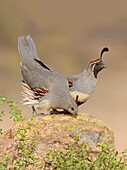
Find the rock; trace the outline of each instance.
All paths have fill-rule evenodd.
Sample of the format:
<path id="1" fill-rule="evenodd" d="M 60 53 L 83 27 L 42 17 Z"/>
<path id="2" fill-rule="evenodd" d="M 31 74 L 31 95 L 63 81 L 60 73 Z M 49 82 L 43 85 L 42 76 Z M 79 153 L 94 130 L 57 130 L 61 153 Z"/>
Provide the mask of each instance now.
<path id="1" fill-rule="evenodd" d="M 75 146 L 75 135 L 80 137 L 79 138 L 84 141 L 91 147 L 95 147 L 103 142 L 105 143 L 109 143 L 110 141 L 114 142 L 114 136 L 113 131 L 109 128 L 100 120 L 98 120 L 89 115 L 84 113 L 80 114 L 79 115 L 76 119 L 71 117 L 68 115 L 56 115 L 38 116 L 34 118 L 33 117 L 32 124 L 33 124 L 31 128 L 27 130 L 26 134 L 29 136 L 32 134 L 37 134 L 37 130 L 38 131 L 40 135 L 37 136 L 37 145 L 36 154 L 41 156 L 41 158 L 50 150 L 60 149 L 61 150 L 65 150 L 69 147 L 71 146 Z M 18 123 L 12 127 L 3 134 L 0 139 L 0 155 L 5 151 L 6 151 L 12 155 L 16 154 L 17 150 L 18 139 L 14 136 L 14 133 L 18 130 L 16 129 L 22 125 Z M 28 123 L 24 122 L 24 127 L 26 127 Z"/>

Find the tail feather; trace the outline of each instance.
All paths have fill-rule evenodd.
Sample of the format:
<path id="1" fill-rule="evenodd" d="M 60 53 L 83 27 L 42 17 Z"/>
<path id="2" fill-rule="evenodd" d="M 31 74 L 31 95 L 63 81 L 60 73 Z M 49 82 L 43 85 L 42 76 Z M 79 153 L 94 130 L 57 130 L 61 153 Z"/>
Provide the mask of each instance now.
<path id="1" fill-rule="evenodd" d="M 37 52 L 37 50 L 33 40 L 29 34 L 27 37 L 27 38 L 33 50 L 34 54 L 34 58 L 39 59 Z"/>
<path id="2" fill-rule="evenodd" d="M 19 37 L 18 40 L 18 46 L 19 52 L 21 56 L 23 61 L 28 59 L 33 58 L 39 59 L 38 54 L 37 56 L 37 51 L 34 43 L 30 35 L 26 36 L 28 37 L 23 36 Z"/>

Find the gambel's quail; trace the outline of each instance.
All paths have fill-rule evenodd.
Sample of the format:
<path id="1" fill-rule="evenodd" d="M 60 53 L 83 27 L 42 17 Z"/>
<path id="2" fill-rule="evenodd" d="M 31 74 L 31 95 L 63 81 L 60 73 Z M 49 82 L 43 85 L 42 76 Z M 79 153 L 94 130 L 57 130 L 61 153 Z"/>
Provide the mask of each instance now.
<path id="1" fill-rule="evenodd" d="M 33 114 L 36 113 L 35 108 L 40 109 L 42 110 L 44 114 L 49 114 L 51 110 L 56 109 L 62 109 L 66 110 L 74 116 L 76 117 L 78 114 L 78 108 L 76 103 L 72 97 L 71 97 L 68 85 L 67 79 L 61 74 L 53 68 L 49 66 L 48 66 L 39 60 L 36 49 L 35 44 L 29 34 L 27 37 L 23 36 L 18 38 L 18 49 L 23 61 L 21 64 L 21 70 L 23 78 L 22 85 L 24 89 L 23 95 L 24 99 L 24 104 L 31 106 L 32 106 L 33 110 Z"/>
<path id="2" fill-rule="evenodd" d="M 78 106 L 82 104 L 88 100 L 93 93 L 97 83 L 97 76 L 100 71 L 104 68 L 106 68 L 102 60 L 102 56 L 104 52 L 108 52 L 109 49 L 107 48 L 105 48 L 101 51 L 100 58 L 96 59 L 91 61 L 83 72 L 77 75 L 72 75 L 68 77 L 67 78 L 69 85 L 71 95 L 75 100 L 76 101 L 77 99 L 77 104 Z"/>

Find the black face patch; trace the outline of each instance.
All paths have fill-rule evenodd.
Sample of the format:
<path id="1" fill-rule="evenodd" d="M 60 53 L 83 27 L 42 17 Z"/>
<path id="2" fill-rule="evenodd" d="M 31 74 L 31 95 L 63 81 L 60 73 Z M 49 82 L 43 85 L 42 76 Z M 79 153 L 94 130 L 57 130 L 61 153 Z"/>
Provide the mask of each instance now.
<path id="1" fill-rule="evenodd" d="M 96 79 L 98 74 L 104 67 L 105 69 L 104 63 L 100 60 L 101 61 L 96 63 L 92 66 L 94 67 L 93 72 Z"/>

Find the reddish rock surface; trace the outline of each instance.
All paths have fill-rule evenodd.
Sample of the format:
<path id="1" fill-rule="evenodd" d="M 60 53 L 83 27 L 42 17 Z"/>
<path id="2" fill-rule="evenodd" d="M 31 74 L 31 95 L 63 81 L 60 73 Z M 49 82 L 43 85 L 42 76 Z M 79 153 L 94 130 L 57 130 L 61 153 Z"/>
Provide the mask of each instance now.
<path id="1" fill-rule="evenodd" d="M 35 134 L 37 134 L 37 130 L 38 131 L 40 135 L 37 136 L 37 145 L 36 154 L 41 156 L 42 157 L 50 150 L 58 149 L 65 150 L 70 146 L 74 146 L 75 142 L 74 138 L 75 134 L 84 141 L 91 147 L 95 147 L 103 142 L 108 144 L 110 140 L 114 142 L 114 136 L 113 131 L 109 128 L 100 120 L 98 120 L 87 114 L 85 114 L 81 113 L 76 119 L 66 115 L 58 115 L 38 116 L 34 118 L 33 117 L 32 124 L 33 124 L 30 129 L 27 130 L 26 135 L 27 136 Z M 5 151 L 6 151 L 12 155 L 17 153 L 18 152 L 17 147 L 18 141 L 17 137 L 14 136 L 14 134 L 21 125 L 22 124 L 18 123 L 8 130 L 2 135 L 1 134 L 0 143 L 0 155 Z M 24 126 L 26 127 L 28 122 L 24 122 Z"/>

